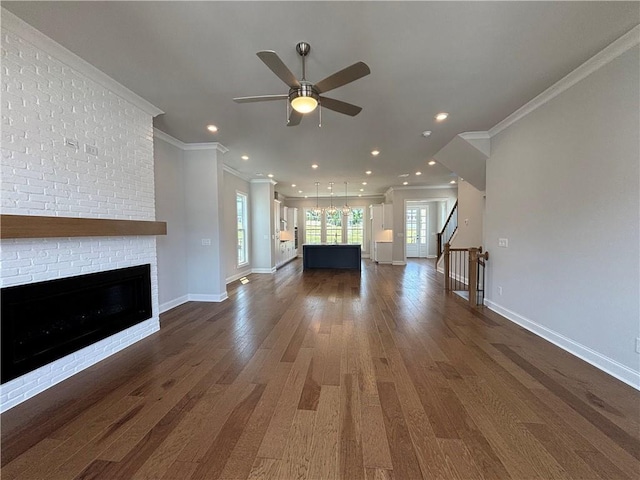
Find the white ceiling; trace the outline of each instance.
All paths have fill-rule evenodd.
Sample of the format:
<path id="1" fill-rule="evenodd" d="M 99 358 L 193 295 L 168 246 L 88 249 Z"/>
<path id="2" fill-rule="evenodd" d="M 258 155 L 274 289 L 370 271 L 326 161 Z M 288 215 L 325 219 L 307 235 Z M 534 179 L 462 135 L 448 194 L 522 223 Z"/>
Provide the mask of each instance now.
<path id="1" fill-rule="evenodd" d="M 460 132 L 486 131 L 639 23 L 640 2 L 91 2 L 1 2 L 3 6 L 167 113 L 153 120 L 157 128 L 185 143 L 218 141 L 228 148 L 224 162 L 250 178 L 273 172 L 277 190 L 287 196 L 315 195 L 315 180 L 324 184 L 335 181 L 337 194 L 344 192 L 343 181 L 349 181 L 349 193 L 379 194 L 408 180 L 410 186 L 445 186 L 455 175 L 441 165 L 427 166 L 427 161 Z M 323 110 L 319 129 L 317 111 L 304 118 L 298 127 L 286 127 L 286 102 L 235 104 L 231 98 L 238 96 L 287 93 L 288 89 L 254 54 L 261 50 L 274 50 L 298 77 L 302 74 L 300 60 L 295 51 L 297 41 L 308 41 L 312 48 L 307 60 L 307 78 L 314 82 L 360 60 L 371 67 L 372 74 L 326 95 L 358 105 L 364 110 L 354 118 Z M 437 124 L 433 116 L 442 110 L 451 113 L 448 121 Z M 211 122 L 220 128 L 217 134 L 208 133 L 204 127 Z M 428 139 L 420 135 L 425 129 L 434 131 Z M 369 154 L 374 148 L 382 152 L 377 158 Z M 310 168 L 312 162 L 321 165 L 316 171 Z"/>

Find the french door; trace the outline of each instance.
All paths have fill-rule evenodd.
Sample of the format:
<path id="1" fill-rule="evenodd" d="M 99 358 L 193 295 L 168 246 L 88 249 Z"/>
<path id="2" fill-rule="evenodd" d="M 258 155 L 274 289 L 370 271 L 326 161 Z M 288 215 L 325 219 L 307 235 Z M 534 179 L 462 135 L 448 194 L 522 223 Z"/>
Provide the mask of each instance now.
<path id="1" fill-rule="evenodd" d="M 427 232 L 428 222 L 428 208 L 425 206 L 406 206 L 406 224 L 405 228 L 406 250 L 406 257 L 414 257 L 423 258 L 427 257 L 428 247 L 428 236 Z"/>

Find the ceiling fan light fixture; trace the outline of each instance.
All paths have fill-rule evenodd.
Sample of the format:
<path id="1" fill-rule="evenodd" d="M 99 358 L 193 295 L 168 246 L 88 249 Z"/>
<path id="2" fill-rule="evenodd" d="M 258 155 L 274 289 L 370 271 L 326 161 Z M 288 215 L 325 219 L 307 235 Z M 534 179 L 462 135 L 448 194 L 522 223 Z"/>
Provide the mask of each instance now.
<path id="1" fill-rule="evenodd" d="M 304 114 L 312 112 L 317 108 L 319 96 L 313 89 L 311 83 L 301 82 L 300 88 L 292 88 L 289 94 L 289 100 L 293 109 L 300 113 Z"/>
<path id="2" fill-rule="evenodd" d="M 300 113 L 304 114 L 312 112 L 316 109 L 318 104 L 317 100 L 312 97 L 299 96 L 291 100 L 291 104 L 292 108 Z"/>

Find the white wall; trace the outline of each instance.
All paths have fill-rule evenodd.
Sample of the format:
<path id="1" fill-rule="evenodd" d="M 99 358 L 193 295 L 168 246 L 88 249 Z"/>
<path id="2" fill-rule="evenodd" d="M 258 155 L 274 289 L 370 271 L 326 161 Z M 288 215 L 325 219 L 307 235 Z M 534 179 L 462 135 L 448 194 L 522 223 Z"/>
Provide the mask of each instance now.
<path id="1" fill-rule="evenodd" d="M 487 170 L 485 246 L 490 252 L 487 299 L 490 307 L 639 388 L 640 355 L 635 352 L 636 337 L 640 337 L 639 284 L 640 231 L 639 216 L 639 165 L 640 151 L 639 50 L 637 46 L 613 60 L 492 138 Z M 509 248 L 497 248 L 498 238 L 509 238 Z"/>
<path id="2" fill-rule="evenodd" d="M 223 210 L 224 200 L 222 150 L 215 144 L 189 149 L 184 152 L 185 201 L 186 217 L 186 237 L 188 273 L 188 289 L 191 300 L 219 302 L 227 298 L 224 254 L 225 250 L 223 230 L 224 226 L 223 220 L 224 216 Z"/>
<path id="3" fill-rule="evenodd" d="M 251 229 L 251 247 L 250 254 L 252 261 L 252 270 L 256 273 L 270 273 L 275 272 L 275 251 L 274 198 L 274 188 L 275 182 L 271 180 L 256 179 L 251 181 L 250 186 L 250 215 L 252 216 Z"/>
<path id="4" fill-rule="evenodd" d="M 466 181 L 458 181 L 458 225 L 457 232 L 451 244 L 455 248 L 461 248 L 478 247 L 482 245 L 483 239 L 484 203 L 485 203 L 484 192 L 479 191 L 472 185 Z"/>
<path id="5" fill-rule="evenodd" d="M 158 219 L 167 223 L 167 235 L 158 237 L 157 242 L 159 298 L 160 312 L 165 311 L 186 301 L 188 293 L 188 275 L 187 262 L 185 188 L 183 150 L 173 144 L 154 135 L 154 162 L 156 201 L 156 215 Z"/>
<path id="6" fill-rule="evenodd" d="M 155 220 L 152 117 L 160 111 L 136 96 L 108 77 L 6 11 L 2 9 L 2 121 L 1 194 L 3 214 L 11 214 L 143 220 Z M 158 292 L 155 237 L 124 237 L 28 239 L 1 241 L 0 282 L 2 286 L 18 285 L 143 264 L 151 264 L 152 301 L 153 317 L 146 321 L 2 385 L 0 392 L 0 410 L 5 410 L 158 330 Z M 79 148 L 65 147 L 65 137 L 78 142 Z M 85 153 L 85 145 L 97 147 L 97 156 Z"/>

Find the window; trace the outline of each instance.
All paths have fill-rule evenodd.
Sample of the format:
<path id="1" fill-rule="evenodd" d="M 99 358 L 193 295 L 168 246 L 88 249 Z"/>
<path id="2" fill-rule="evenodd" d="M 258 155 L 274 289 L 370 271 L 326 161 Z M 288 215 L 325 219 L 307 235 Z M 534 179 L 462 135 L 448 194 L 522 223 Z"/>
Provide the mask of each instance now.
<path id="1" fill-rule="evenodd" d="M 247 197 L 245 194 L 237 192 L 236 194 L 237 212 L 237 246 L 238 250 L 237 255 L 237 263 L 239 267 L 248 263 L 248 243 L 247 239 L 248 237 L 247 226 L 248 222 L 247 215 Z"/>
<path id="2" fill-rule="evenodd" d="M 346 235 L 346 242 L 352 244 L 358 244 L 362 245 L 364 240 L 364 209 L 360 208 L 353 208 L 348 217 Z"/>
<path id="3" fill-rule="evenodd" d="M 310 209 L 305 209 L 305 243 L 310 244 L 320 244 L 322 236 L 322 221 L 321 214 L 315 212 Z"/>
<path id="4" fill-rule="evenodd" d="M 342 224 L 342 219 L 343 213 L 339 210 L 332 213 L 326 213 L 326 238 L 327 243 L 343 243 Z"/>
<path id="5" fill-rule="evenodd" d="M 330 243 L 342 243 L 359 244 L 364 246 L 365 224 L 365 208 L 353 208 L 350 214 L 346 217 L 340 209 L 333 213 L 314 213 L 313 209 L 305 209 L 305 228 L 304 233 L 305 239 L 305 243 L 312 244 L 319 244 L 323 242 Z"/>

